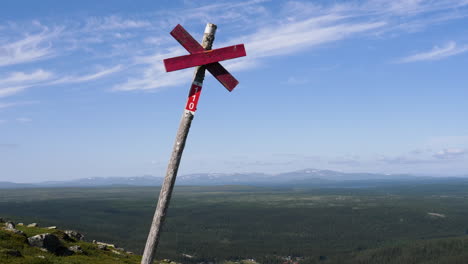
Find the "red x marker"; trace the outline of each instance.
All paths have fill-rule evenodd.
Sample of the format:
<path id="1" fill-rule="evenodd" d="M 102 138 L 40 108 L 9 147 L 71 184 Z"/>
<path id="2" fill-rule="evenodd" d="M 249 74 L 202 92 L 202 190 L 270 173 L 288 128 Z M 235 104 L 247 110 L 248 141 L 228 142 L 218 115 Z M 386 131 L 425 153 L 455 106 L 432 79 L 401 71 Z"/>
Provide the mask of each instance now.
<path id="1" fill-rule="evenodd" d="M 243 44 L 212 50 L 205 50 L 181 25 L 177 25 L 170 33 L 185 49 L 192 54 L 173 58 L 165 59 L 164 62 L 167 72 L 197 66 L 206 65 L 206 69 L 227 89 L 231 91 L 236 87 L 239 82 L 217 61 L 219 61 L 241 57 L 246 55 L 245 49 Z"/>
<path id="2" fill-rule="evenodd" d="M 194 74 L 192 83 L 182 119 L 176 136 L 176 140 L 164 181 L 162 185 L 158 202 L 142 257 L 141 264 L 149 264 L 153 263 L 156 249 L 158 245 L 162 228 L 171 197 L 180 163 L 187 138 L 200 96 L 205 75 L 205 69 L 207 69 L 231 92 L 239 82 L 217 62 L 242 56 L 247 56 L 243 44 L 212 50 L 204 50 L 212 47 L 217 26 L 208 22 L 202 42 L 202 46 L 188 33 L 178 24 L 171 33 L 171 34 L 183 47 L 189 51 L 189 55 L 163 60 L 167 71 L 171 71 L 196 66 L 205 66 L 196 68 Z"/>

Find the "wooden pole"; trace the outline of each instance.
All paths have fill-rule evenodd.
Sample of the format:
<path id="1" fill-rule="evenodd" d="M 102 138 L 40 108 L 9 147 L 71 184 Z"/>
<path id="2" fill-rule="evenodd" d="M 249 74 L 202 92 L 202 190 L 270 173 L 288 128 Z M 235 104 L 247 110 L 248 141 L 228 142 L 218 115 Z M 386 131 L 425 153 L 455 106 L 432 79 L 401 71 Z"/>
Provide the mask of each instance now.
<path id="1" fill-rule="evenodd" d="M 172 153 L 168 166 L 165 178 L 160 193 L 156 210 L 153 219 L 142 258 L 141 264 L 153 264 L 154 259 L 161 233 L 161 229 L 166 215 L 173 189 L 179 166 L 186 141 L 194 115 L 194 112 L 185 109 L 180 123 Z M 202 42 L 202 46 L 207 50 L 211 50 L 217 26 L 213 24 L 209 23 L 206 26 Z M 204 80 L 206 66 L 198 66 L 195 70 L 193 81 L 192 81 L 201 87 Z"/>

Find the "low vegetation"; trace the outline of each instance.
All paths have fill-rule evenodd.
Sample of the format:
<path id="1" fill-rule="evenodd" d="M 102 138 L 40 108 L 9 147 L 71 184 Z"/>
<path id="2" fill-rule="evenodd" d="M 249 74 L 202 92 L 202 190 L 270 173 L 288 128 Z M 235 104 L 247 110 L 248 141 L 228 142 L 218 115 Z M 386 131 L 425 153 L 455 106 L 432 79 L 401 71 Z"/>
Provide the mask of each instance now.
<path id="1" fill-rule="evenodd" d="M 4 228 L 0 228 L 0 263 L 5 264 L 79 264 L 87 263 L 88 264 L 135 264 L 140 263 L 141 257 L 125 251 L 125 250 L 112 247 L 107 247 L 94 243 L 87 242 L 74 239 L 61 230 L 17 225 L 14 230 L 9 230 Z M 70 254 L 64 255 L 58 254 L 44 248 L 32 246 L 28 241 L 28 237 L 32 237 L 41 234 L 50 234 L 57 237 L 64 248 L 74 247 L 78 252 L 69 251 Z M 164 261 L 156 263 L 170 263 L 170 261 Z"/>
<path id="2" fill-rule="evenodd" d="M 468 187 L 466 183 L 427 184 L 423 183 L 416 185 L 404 185 L 369 188 L 267 188 L 240 186 L 194 187 L 176 187 L 157 255 L 159 259 L 169 259 L 182 263 L 224 263 L 248 263 L 252 261 L 265 264 L 290 263 L 428 263 L 430 259 L 439 259 L 439 264 L 449 258 L 453 263 L 467 263 L 464 247 L 468 230 Z M 114 243 L 138 254 L 142 252 L 156 203 L 158 187 L 115 187 L 111 188 L 68 188 L 46 189 L 0 190 L 0 215 L 18 222 L 37 222 L 46 225 L 54 225 L 84 233 L 88 240 L 96 240 Z M 137 256 L 132 256 L 125 260 L 129 261 Z"/>

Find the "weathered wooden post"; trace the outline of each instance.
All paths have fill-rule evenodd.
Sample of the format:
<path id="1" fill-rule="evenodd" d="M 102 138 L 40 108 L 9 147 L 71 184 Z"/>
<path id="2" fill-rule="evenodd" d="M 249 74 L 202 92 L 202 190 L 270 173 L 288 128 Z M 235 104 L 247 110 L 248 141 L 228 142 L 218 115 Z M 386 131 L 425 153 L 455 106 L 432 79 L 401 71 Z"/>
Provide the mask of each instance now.
<path id="1" fill-rule="evenodd" d="M 167 71 L 173 71 L 185 68 L 197 66 L 194 75 L 187 102 L 179 127 L 164 181 L 161 189 L 156 210 L 153 219 L 142 258 L 141 264 L 149 264 L 153 263 L 162 228 L 172 193 L 179 166 L 186 141 L 202 89 L 206 69 L 231 92 L 239 82 L 217 61 L 219 61 L 246 56 L 244 46 L 241 44 L 214 50 L 211 50 L 217 26 L 208 22 L 206 26 L 201 46 L 182 26 L 177 25 L 171 33 L 172 36 L 192 54 L 163 60 Z"/>

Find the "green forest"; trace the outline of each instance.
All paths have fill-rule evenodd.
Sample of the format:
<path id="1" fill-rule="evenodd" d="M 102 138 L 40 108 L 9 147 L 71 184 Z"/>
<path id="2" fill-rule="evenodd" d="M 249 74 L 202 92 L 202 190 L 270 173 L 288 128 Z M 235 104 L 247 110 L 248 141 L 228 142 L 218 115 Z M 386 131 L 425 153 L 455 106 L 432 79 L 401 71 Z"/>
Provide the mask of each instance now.
<path id="1" fill-rule="evenodd" d="M 184 263 L 236 261 L 252 259 L 259 263 L 462 263 L 468 262 L 468 213 L 468 184 L 452 182 L 444 184 L 423 184 L 359 189 L 355 188 L 269 188 L 242 186 L 176 187 L 157 255 L 158 259 L 169 259 Z M 73 188 L 0 190 L 0 216 L 19 222 L 36 222 L 44 226 L 54 225 L 64 229 L 74 229 L 84 234 L 87 241 L 96 240 L 109 242 L 139 254 L 142 252 L 159 191 L 158 187 L 115 187 L 111 188 Z"/>

